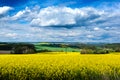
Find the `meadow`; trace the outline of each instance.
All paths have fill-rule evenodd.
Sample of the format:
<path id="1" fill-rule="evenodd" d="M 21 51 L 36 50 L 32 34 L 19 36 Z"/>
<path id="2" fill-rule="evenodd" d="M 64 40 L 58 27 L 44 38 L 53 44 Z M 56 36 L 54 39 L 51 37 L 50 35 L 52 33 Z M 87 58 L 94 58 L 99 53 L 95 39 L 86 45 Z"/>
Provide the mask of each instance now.
<path id="1" fill-rule="evenodd" d="M 67 48 L 63 47 L 55 47 L 43 45 L 35 45 L 36 50 L 39 51 L 43 51 L 41 50 L 45 51 L 45 50 L 54 52 L 58 51 L 56 52 L 67 52 L 65 51 L 70 52 L 80 52 L 80 49 L 68 47 Z"/>
<path id="2" fill-rule="evenodd" d="M 70 52 L 66 54 L 63 52 L 43 52 L 45 53 L 31 54 L 10 54 L 0 55 L 0 80 L 120 80 L 120 57 L 119 53 L 117 54 L 98 54 L 100 55 L 94 54 L 85 54 L 83 55 L 77 52 Z"/>

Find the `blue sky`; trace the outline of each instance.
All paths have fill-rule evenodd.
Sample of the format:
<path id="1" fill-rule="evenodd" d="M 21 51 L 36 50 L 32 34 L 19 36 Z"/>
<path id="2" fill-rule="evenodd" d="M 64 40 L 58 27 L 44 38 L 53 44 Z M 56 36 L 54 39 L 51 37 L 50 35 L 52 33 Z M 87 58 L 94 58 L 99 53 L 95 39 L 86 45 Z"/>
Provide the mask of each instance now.
<path id="1" fill-rule="evenodd" d="M 47 42 L 75 42 L 111 42 L 109 43 L 116 42 L 114 43 L 120 42 L 120 0 L 0 0 L 0 42 Z"/>

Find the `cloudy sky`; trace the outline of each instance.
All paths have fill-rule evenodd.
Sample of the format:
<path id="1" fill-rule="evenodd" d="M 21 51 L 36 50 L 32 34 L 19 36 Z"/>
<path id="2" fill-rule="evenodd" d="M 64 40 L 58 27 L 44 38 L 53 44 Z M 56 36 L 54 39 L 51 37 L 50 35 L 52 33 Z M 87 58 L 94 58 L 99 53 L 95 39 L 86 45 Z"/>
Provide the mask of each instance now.
<path id="1" fill-rule="evenodd" d="M 0 0 L 0 42 L 38 42 L 42 41 L 47 42 L 74 42 L 120 42 L 120 0 Z"/>

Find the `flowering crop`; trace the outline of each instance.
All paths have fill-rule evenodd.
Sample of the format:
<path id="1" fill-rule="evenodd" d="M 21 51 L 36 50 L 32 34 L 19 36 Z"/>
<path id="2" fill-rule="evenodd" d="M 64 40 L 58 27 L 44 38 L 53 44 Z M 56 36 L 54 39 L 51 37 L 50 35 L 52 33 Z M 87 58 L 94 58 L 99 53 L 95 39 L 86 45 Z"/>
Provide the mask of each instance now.
<path id="1" fill-rule="evenodd" d="M 83 55 L 76 53 L 69 53 L 67 54 L 36 54 L 18 55 L 0 55 L 0 80 L 120 80 L 120 55 L 109 54 L 103 55 Z"/>

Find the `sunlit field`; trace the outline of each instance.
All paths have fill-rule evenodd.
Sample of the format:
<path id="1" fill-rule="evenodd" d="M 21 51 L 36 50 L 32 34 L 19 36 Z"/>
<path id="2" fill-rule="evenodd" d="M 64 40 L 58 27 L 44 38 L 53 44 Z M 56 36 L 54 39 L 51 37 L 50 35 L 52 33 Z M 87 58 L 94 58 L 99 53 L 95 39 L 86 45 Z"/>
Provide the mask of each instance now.
<path id="1" fill-rule="evenodd" d="M 120 57 L 119 53 L 115 54 L 101 54 L 97 55 L 89 54 L 91 55 L 86 54 L 82 54 L 73 52 L 69 53 L 66 54 L 65 52 L 61 53 L 62 52 L 51 52 L 47 53 L 31 54 L 16 55 L 12 54 L 10 54 L 0 55 L 0 80 L 120 80 Z"/>

